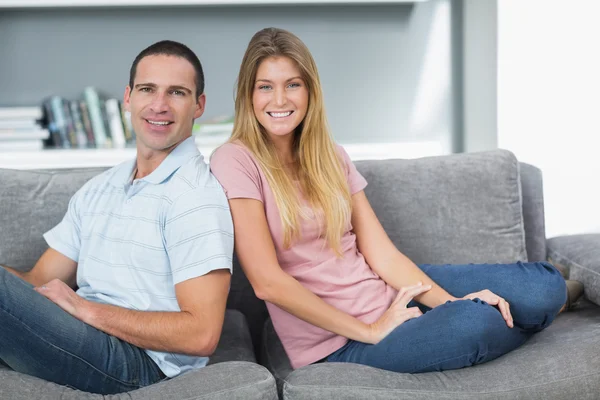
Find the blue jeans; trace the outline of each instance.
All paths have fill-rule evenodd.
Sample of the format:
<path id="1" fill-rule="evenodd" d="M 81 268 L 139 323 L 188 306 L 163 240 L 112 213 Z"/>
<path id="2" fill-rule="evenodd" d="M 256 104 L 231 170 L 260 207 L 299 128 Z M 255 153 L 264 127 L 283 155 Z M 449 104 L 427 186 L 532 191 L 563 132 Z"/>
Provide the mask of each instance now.
<path id="1" fill-rule="evenodd" d="M 32 285 L 22 280 L 0 266 L 0 360 L 14 370 L 23 373 L 88 392 L 104 394 L 113 394 L 137 389 L 164 379 L 164 375 L 144 350 L 98 330 L 73 317 L 48 299 L 33 290 Z"/>
<path id="2" fill-rule="evenodd" d="M 519 262 L 515 264 L 483 265 L 447 265 L 443 266 L 423 265 L 419 266 L 429 277 L 453 296 L 462 297 L 468 294 L 488 289 L 508 301 L 514 321 L 514 328 L 508 328 L 498 309 L 478 299 L 448 302 L 432 309 L 413 303 L 408 306 L 419 306 L 425 314 L 417 318 L 404 322 L 378 344 L 372 345 L 351 340 L 343 347 L 328 357 L 327 362 L 351 362 L 397 372 L 414 373 L 455 369 L 490 361 L 522 345 L 531 335 L 549 326 L 566 301 L 566 284 L 560 273 L 550 264 L 545 262 L 525 263 Z"/>

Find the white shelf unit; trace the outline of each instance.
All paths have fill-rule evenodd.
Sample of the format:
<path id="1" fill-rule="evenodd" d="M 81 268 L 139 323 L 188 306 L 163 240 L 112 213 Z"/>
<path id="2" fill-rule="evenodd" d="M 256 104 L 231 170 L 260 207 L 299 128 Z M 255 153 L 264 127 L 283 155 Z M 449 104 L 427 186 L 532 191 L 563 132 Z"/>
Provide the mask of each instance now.
<path id="1" fill-rule="evenodd" d="M 397 4 L 421 2 L 426 0 L 174 0 L 170 1 L 158 0 L 0 0 L 0 8 L 43 8 L 66 7 L 121 7 L 144 6 L 221 6 L 274 5 L 280 6 L 290 5 L 320 5 L 385 4 Z"/>
<path id="2" fill-rule="evenodd" d="M 34 151 L 22 151 L 0 152 L 0 168 L 24 170 L 39 169 L 58 169 L 92 167 L 111 167 L 136 156 L 136 148 L 126 148 L 124 149 L 53 149 Z M 353 160 L 405 158 L 413 158 L 438 155 L 444 154 L 443 146 L 436 142 L 416 142 L 412 143 L 350 143 L 342 145 Z M 217 146 L 213 144 L 198 144 L 198 148 L 205 158 L 207 162 L 212 152 Z"/>

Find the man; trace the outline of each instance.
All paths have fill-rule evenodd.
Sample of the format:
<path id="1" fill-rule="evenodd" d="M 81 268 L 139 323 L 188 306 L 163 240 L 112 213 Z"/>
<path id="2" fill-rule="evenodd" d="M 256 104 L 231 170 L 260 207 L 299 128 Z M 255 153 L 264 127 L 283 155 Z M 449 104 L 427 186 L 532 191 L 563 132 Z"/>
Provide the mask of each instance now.
<path id="1" fill-rule="evenodd" d="M 205 163 L 191 136 L 193 120 L 201 116 L 205 108 L 204 77 L 200 61 L 190 49 L 177 42 L 161 41 L 143 50 L 134 60 L 124 98 L 137 138 L 137 157 L 91 179 L 71 199 L 64 220 L 44 235 L 49 247 L 30 272 L 23 273 L 8 267 L 0 268 L 0 359 L 14 370 L 89 392 L 109 394 L 133 390 L 205 365 L 216 347 L 221 333 L 232 268 L 233 228 L 226 197 Z"/>

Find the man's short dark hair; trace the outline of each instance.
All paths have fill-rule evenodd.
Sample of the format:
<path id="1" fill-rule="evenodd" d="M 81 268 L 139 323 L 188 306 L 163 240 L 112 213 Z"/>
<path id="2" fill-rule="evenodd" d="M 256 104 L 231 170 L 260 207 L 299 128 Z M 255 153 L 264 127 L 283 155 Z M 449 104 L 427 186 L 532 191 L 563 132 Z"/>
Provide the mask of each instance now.
<path id="1" fill-rule="evenodd" d="M 163 55 L 179 57 L 188 61 L 194 68 L 196 77 L 195 81 L 196 85 L 196 100 L 204 91 L 204 78 L 203 69 L 200 61 L 194 52 L 184 44 L 169 40 L 164 40 L 153 44 L 140 52 L 134 60 L 130 70 L 129 86 L 133 90 L 134 80 L 139 62 L 145 57 L 155 55 Z"/>

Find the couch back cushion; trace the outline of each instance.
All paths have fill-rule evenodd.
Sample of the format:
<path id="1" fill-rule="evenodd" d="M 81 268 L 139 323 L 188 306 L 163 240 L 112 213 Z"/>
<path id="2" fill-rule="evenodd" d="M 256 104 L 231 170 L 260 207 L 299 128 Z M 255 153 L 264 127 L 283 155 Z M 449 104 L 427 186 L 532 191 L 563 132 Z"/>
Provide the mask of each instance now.
<path id="1" fill-rule="evenodd" d="M 540 169 L 534 166 L 524 163 L 520 163 L 520 173 L 522 193 L 523 209 L 523 214 L 525 229 L 527 253 L 529 261 L 539 261 L 546 260 L 547 255 L 545 225 L 545 219 L 543 189 L 542 174 Z"/>
<path id="2" fill-rule="evenodd" d="M 369 183 L 365 191 L 377 215 L 390 238 L 401 251 L 418 264 L 451 264 L 511 262 L 527 260 L 521 193 L 519 164 L 511 152 L 504 150 L 496 150 L 487 152 L 458 154 L 409 160 L 357 161 L 356 166 Z"/>
<path id="3" fill-rule="evenodd" d="M 104 168 L 92 168 L 68 171 L 28 171 L 0 169 L 0 263 L 23 270 L 30 269 L 48 246 L 41 235 L 56 225 L 62 218 L 66 212 L 69 200 L 74 193 L 87 181 L 104 170 Z"/>

